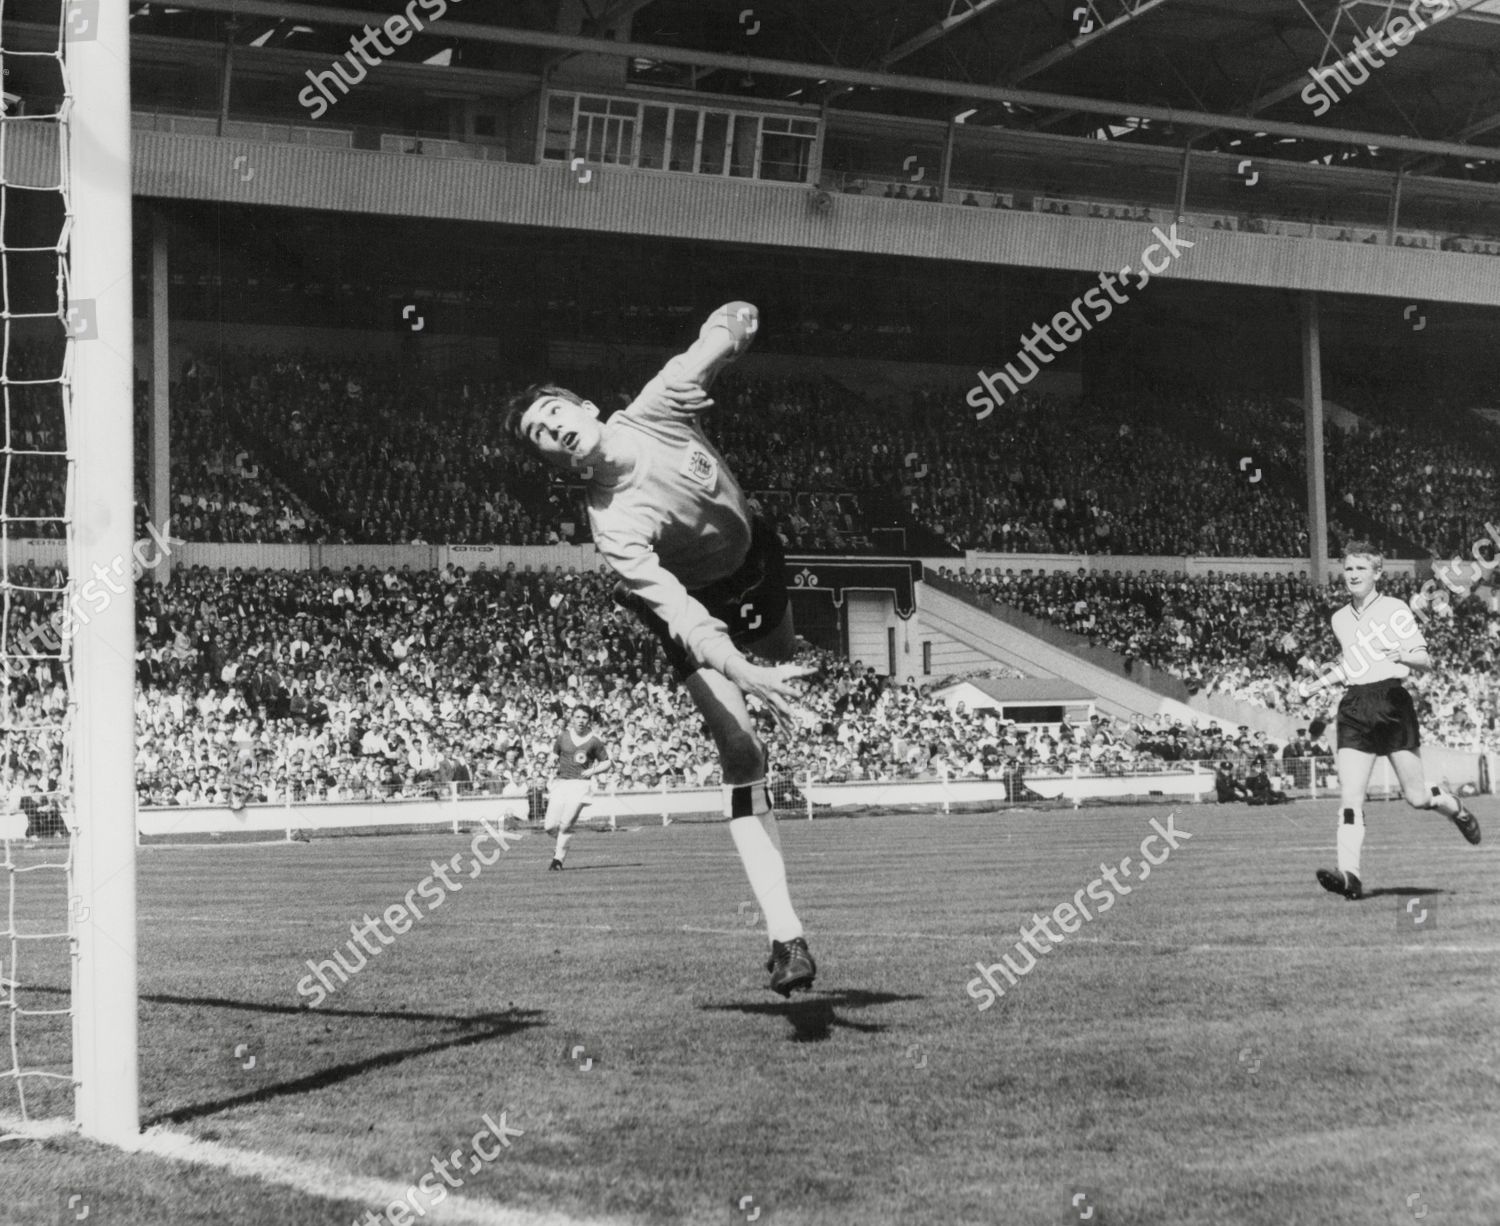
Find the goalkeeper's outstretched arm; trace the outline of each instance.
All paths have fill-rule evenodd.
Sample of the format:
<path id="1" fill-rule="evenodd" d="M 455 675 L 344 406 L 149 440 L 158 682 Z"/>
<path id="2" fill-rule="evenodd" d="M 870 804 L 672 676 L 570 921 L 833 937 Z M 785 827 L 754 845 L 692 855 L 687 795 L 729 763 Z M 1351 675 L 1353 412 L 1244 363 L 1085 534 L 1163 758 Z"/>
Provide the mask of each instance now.
<path id="1" fill-rule="evenodd" d="M 721 371 L 748 350 L 758 329 L 758 311 L 754 305 L 743 301 L 735 301 L 722 306 L 711 314 L 700 329 L 699 337 L 690 348 L 670 361 L 663 373 L 669 382 L 693 383 L 706 390 Z"/>

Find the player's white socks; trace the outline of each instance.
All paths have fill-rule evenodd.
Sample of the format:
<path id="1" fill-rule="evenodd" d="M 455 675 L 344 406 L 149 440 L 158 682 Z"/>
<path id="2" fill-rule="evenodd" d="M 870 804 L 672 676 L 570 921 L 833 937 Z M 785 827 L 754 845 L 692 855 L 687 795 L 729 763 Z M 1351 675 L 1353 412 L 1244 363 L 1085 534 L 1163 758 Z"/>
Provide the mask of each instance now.
<path id="1" fill-rule="evenodd" d="M 565 858 L 567 845 L 572 836 L 569 830 L 565 828 L 559 828 L 557 836 L 554 858 L 561 863 Z"/>
<path id="2" fill-rule="evenodd" d="M 1344 808 L 1341 812 L 1337 833 L 1337 858 L 1338 870 L 1342 873 L 1360 876 L 1360 858 L 1365 832 L 1364 816 L 1361 808 Z"/>
<path id="3" fill-rule="evenodd" d="M 791 904 L 776 821 L 763 779 L 752 783 L 725 787 L 730 819 L 729 827 L 753 893 L 767 921 L 767 932 L 772 941 L 787 942 L 803 934 L 802 926 Z"/>
<path id="4" fill-rule="evenodd" d="M 1461 803 L 1457 798 L 1438 785 L 1429 783 L 1427 787 L 1431 798 L 1430 807 L 1450 819 L 1456 817 L 1460 811 Z"/>

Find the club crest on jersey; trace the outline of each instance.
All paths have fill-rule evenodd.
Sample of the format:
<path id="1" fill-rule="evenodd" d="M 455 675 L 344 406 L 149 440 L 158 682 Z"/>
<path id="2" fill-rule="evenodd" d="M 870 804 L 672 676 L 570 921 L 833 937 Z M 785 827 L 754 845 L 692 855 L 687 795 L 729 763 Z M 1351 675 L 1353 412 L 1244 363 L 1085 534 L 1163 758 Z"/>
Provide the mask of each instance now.
<path id="1" fill-rule="evenodd" d="M 575 763 L 581 766 L 586 764 L 588 759 L 587 753 L 581 750 L 576 752 L 573 756 Z"/>
<path id="2" fill-rule="evenodd" d="M 690 446 L 687 450 L 681 470 L 682 474 L 706 488 L 712 488 L 717 476 L 717 463 L 707 451 L 697 446 Z"/>

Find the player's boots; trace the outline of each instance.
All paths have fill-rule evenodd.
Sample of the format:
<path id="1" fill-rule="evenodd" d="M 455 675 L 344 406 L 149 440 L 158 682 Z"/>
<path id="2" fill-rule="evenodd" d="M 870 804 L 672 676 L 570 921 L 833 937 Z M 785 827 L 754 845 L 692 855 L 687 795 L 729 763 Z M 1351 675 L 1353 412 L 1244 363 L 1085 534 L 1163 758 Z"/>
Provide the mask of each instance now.
<path id="1" fill-rule="evenodd" d="M 1462 800 L 1456 797 L 1460 808 L 1458 814 L 1450 818 L 1463 836 L 1471 845 L 1478 845 L 1481 841 L 1481 831 L 1476 818 L 1464 805 Z"/>
<path id="2" fill-rule="evenodd" d="M 766 970 L 771 973 L 770 989 L 788 998 L 793 991 L 810 989 L 816 975 L 816 965 L 804 938 L 797 937 L 786 943 L 773 941 L 771 955 L 766 964 Z"/>
<path id="3" fill-rule="evenodd" d="M 1351 902 L 1363 898 L 1362 882 L 1357 874 L 1341 872 L 1337 870 L 1318 869 L 1316 873 L 1316 880 L 1326 891 L 1339 894 Z"/>
<path id="4" fill-rule="evenodd" d="M 562 861 L 554 858 L 550 862 L 548 871 L 561 871 L 563 867 Z"/>

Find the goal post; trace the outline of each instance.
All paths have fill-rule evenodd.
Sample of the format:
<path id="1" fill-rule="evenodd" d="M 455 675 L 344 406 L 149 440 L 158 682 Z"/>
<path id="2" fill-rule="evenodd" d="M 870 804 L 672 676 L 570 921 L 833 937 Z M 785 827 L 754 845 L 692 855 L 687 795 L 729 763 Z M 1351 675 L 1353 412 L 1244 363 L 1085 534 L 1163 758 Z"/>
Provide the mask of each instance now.
<path id="1" fill-rule="evenodd" d="M 65 373 L 69 458 L 68 607 L 65 613 L 71 632 L 71 730 L 74 776 L 74 886 L 69 921 L 76 939 L 73 973 L 73 1053 L 76 1117 L 84 1135 L 115 1145 L 133 1147 L 139 1137 L 134 726 L 133 302 L 128 51 L 129 5 L 63 0 L 62 13 L 67 93 L 62 125 L 67 211 L 68 266 L 62 315 L 67 334 Z"/>

